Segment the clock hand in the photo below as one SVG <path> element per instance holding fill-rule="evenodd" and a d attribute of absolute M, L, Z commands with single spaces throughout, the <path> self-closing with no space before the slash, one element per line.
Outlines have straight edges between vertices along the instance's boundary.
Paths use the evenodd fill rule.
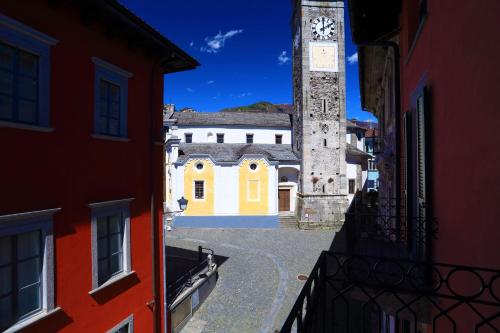
<path fill-rule="evenodd" d="M 322 31 L 326 30 L 325 29 L 325 21 L 324 16 L 322 19 L 323 27 Z"/>

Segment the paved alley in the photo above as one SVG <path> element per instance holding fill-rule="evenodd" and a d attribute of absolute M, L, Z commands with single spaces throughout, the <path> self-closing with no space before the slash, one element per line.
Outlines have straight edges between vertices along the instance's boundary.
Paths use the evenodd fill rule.
<path fill-rule="evenodd" d="M 308 275 L 322 250 L 329 249 L 335 234 L 331 231 L 303 231 L 295 229 L 175 229 L 167 234 L 167 246 L 192 250 L 196 250 L 198 245 L 213 249 L 217 255 L 228 258 L 219 266 L 219 279 L 214 290 L 184 329 L 186 333 L 234 333 L 273 332 L 280 329 L 304 283 L 296 278 L 301 274 Z"/>

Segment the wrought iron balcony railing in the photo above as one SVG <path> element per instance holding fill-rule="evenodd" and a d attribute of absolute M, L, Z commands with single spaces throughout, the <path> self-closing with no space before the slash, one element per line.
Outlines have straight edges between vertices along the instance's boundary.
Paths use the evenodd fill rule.
<path fill-rule="evenodd" d="M 351 254 L 366 255 L 374 255 L 386 257 L 397 257 L 423 261 L 429 259 L 433 240 L 437 237 L 438 228 L 435 219 L 429 218 L 411 217 L 405 216 L 406 208 L 402 199 L 373 199 L 369 198 L 356 198 L 347 213 L 344 227 L 336 236 L 336 245 L 332 250 Z"/>
<path fill-rule="evenodd" d="M 352 255 L 323 251 L 282 328 L 281 332 L 349 333 L 353 332 L 376 333 L 416 333 L 439 332 L 446 333 L 469 332 L 500 332 L 500 270 L 435 263 Z"/>

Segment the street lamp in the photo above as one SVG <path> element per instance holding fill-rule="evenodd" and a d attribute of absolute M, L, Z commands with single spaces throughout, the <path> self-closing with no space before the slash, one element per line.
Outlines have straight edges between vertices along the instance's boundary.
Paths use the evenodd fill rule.
<path fill-rule="evenodd" d="M 183 196 L 178 200 L 177 200 L 180 210 L 176 211 L 169 211 L 165 212 L 165 216 L 166 218 L 169 214 L 172 218 L 175 216 L 183 212 L 187 209 L 188 202 L 187 198 L 186 200 Z M 171 231 L 172 229 L 173 228 L 169 225 L 166 225 L 166 229 L 167 231 Z"/>
<path fill-rule="evenodd" d="M 181 197 L 178 201 L 179 207 L 182 213 L 187 207 L 188 201 L 188 200 L 183 197 Z"/>

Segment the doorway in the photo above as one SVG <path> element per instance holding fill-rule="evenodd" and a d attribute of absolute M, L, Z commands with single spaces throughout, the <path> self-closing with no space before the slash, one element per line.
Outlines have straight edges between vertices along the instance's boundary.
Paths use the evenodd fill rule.
<path fill-rule="evenodd" d="M 279 210 L 280 212 L 285 211 L 287 212 L 290 211 L 290 189 L 279 189 L 278 195 L 279 203 Z"/>

